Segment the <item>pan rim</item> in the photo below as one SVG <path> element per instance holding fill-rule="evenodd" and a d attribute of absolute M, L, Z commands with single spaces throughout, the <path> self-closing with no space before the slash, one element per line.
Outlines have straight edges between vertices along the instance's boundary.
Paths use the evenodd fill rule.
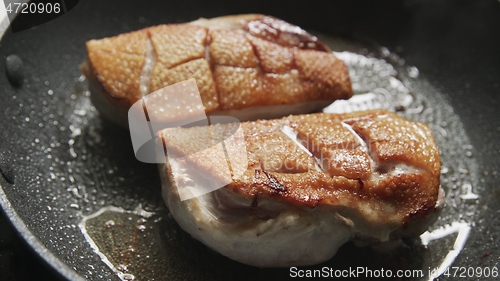
<path fill-rule="evenodd" d="M 0 205 L 4 214 L 8 219 L 16 231 L 29 246 L 34 253 L 54 272 L 60 276 L 68 280 L 75 280 L 81 281 L 86 280 L 78 274 L 67 265 L 61 261 L 32 233 L 24 222 L 13 208 L 4 191 L 5 186 L 0 183 Z M 0 24 L 0 42 L 4 37 L 5 33 L 10 26 L 10 21 L 7 15 Z M 21 2 L 26 2 L 29 0 L 21 0 Z"/>
<path fill-rule="evenodd" d="M 4 186 L 0 183 L 0 205 L 5 215 L 23 239 L 38 256 L 57 273 L 68 280 L 85 280 L 67 265 L 61 261 L 47 248 L 43 244 L 28 228 L 24 222 L 13 208 L 4 191 Z"/>

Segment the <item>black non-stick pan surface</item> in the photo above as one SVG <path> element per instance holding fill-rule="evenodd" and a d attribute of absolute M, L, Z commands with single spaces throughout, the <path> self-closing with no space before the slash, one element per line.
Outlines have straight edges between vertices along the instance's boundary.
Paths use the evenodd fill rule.
<path fill-rule="evenodd" d="M 208 249 L 182 231 L 168 214 L 160 195 L 160 184 L 155 165 L 142 164 L 134 158 L 128 132 L 101 118 L 89 101 L 86 83 L 80 74 L 79 65 L 86 58 L 85 41 L 94 38 L 101 38 L 158 24 L 189 21 L 202 17 L 254 12 L 272 15 L 333 38 L 335 51 L 349 51 L 389 69 L 391 77 L 402 83 L 413 103 L 392 108 L 408 118 L 429 123 L 441 148 L 443 165 L 442 184 L 448 195 L 445 210 L 431 231 L 439 231 L 458 223 L 469 227 L 470 233 L 452 266 L 468 270 L 464 279 L 485 279 L 468 268 L 498 270 L 500 221 L 498 181 L 500 142 L 499 102 L 500 86 L 500 3 L 496 1 L 333 1 L 320 1 L 248 1 L 237 3 L 222 1 L 187 1 L 82 1 L 65 15 L 34 28 L 14 33 L 7 27 L 1 41 L 0 112 L 0 203 L 15 228 L 37 255 L 65 279 L 111 280 L 128 279 L 183 280 L 192 279 L 207 280 L 271 278 L 285 279 L 291 275 L 290 269 L 258 269 L 233 262 Z M 387 254 L 346 244 L 332 260 L 318 266 L 301 268 L 306 269 L 365 267 L 371 269 L 420 269 L 425 272 L 440 265 L 457 239 L 456 232 L 426 245 L 418 238 L 404 240 L 402 248 Z M 5 75 L 6 57 L 14 54 L 23 61 L 21 85 L 14 85 Z M 426 280 L 425 276 L 398 278 L 404 280 Z M 374 68 L 369 74 L 376 78 L 381 68 Z M 360 60 L 353 60 L 351 67 L 361 67 Z M 441 280 L 454 280 L 453 276 L 441 275 Z"/>

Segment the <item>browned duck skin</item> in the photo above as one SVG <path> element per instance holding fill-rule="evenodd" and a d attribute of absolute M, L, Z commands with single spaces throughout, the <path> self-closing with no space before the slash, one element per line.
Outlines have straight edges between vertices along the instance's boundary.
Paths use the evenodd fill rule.
<path fill-rule="evenodd" d="M 376 245 L 423 233 L 436 219 L 443 205 L 444 193 L 440 187 L 440 155 L 431 131 L 427 125 L 405 119 L 392 112 L 378 110 L 338 115 L 332 114 L 316 114 L 292 116 L 280 119 L 201 127 L 165 129 L 159 133 L 170 156 L 167 162 L 159 166 L 163 187 L 163 196 L 171 213 L 180 225 L 195 238 L 229 258 L 248 264 L 261 267 L 311 265 L 330 259 L 341 245 L 350 240 L 361 245 Z M 186 200 L 181 200 L 177 183 L 190 182 L 192 188 L 203 188 L 204 181 L 197 181 L 181 171 L 186 165 L 196 169 L 198 175 L 203 179 L 213 178 L 229 184 L 212 192 Z M 226 154 L 207 150 L 207 137 L 213 141 L 209 145 L 216 145 L 235 132 L 235 127 L 239 127 L 243 133 L 238 137 L 244 140 L 237 149 L 230 150 L 226 144 Z M 244 157 L 231 158 L 231 153 L 246 150 L 247 163 L 242 170 L 234 169 Z M 231 172 L 225 172 L 217 167 L 229 162 L 234 166 Z"/>
<path fill-rule="evenodd" d="M 103 115 L 123 125 L 127 125 L 127 111 L 133 103 L 150 93 L 162 88 L 195 77 L 207 115 L 231 115 L 243 121 L 264 118 L 273 118 L 319 110 L 337 99 L 347 99 L 353 95 L 347 68 L 343 62 L 334 55 L 328 47 L 301 28 L 269 16 L 251 14 L 197 20 L 189 23 L 160 25 L 112 37 L 87 42 L 88 58 L 81 68 L 88 80 L 93 102 Z"/>

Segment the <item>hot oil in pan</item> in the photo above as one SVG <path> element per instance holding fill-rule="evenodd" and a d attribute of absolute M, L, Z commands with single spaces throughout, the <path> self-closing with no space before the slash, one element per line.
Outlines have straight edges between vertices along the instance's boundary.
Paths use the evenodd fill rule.
<path fill-rule="evenodd" d="M 349 243 L 341 248 L 334 259 L 312 268 L 320 269 L 324 266 L 336 269 L 346 269 L 353 266 L 365 266 L 374 270 L 382 268 L 396 270 L 403 269 L 422 270 L 423 276 L 411 279 L 428 280 L 430 271 L 441 266 L 447 255 L 454 247 L 454 243 L 462 246 L 466 243 L 468 231 L 474 231 L 474 223 L 481 205 L 483 191 L 480 184 L 476 163 L 473 158 L 473 149 L 458 117 L 443 95 L 424 80 L 417 68 L 407 65 L 401 58 L 384 48 L 373 48 L 369 50 L 357 44 L 328 37 L 321 37 L 348 65 L 355 95 L 350 101 L 337 101 L 324 111 L 332 113 L 381 108 L 395 111 L 409 119 L 426 123 L 431 127 L 440 149 L 442 161 L 441 182 L 446 194 L 446 205 L 440 218 L 422 238 L 408 239 L 399 250 L 390 254 L 380 254 L 368 248 L 358 248 Z M 289 269 L 259 269 L 239 264 L 213 252 L 181 230 L 163 206 L 159 195 L 160 183 L 154 180 L 148 182 L 158 186 L 149 186 L 143 198 L 130 190 L 126 196 L 120 195 L 120 200 L 112 199 L 117 194 L 115 188 L 101 191 L 112 193 L 95 204 L 87 204 L 80 227 L 86 238 L 103 261 L 123 280 L 159 280 L 186 279 L 215 280 L 223 278 L 252 279 L 263 277 L 283 278 L 289 276 Z M 136 172 L 124 179 L 119 164 L 115 169 L 120 176 L 106 175 L 105 180 L 121 186 L 130 181 L 140 182 L 157 171 L 149 165 L 140 169 L 152 170 L 145 175 Z M 73 139 L 70 143 L 70 153 L 79 154 L 82 147 Z M 130 146 L 128 147 L 129 159 L 133 170 L 137 164 Z M 75 129 L 86 125 L 86 120 L 76 118 L 73 125 Z M 95 130 L 94 138 L 112 138 L 117 136 L 98 134 L 106 130 Z M 85 98 L 83 109 L 94 110 Z M 453 262 L 453 253 L 459 254 L 460 246 L 447 258 Z M 128 212 L 140 203 L 146 207 Z M 124 208 L 109 207 L 109 205 L 118 205 Z M 86 151 L 90 155 L 97 153 Z"/>
<path fill-rule="evenodd" d="M 108 206 L 91 215 L 85 216 L 79 226 L 88 242 L 89 242 L 95 252 L 98 253 L 102 261 L 108 266 L 123 280 L 150 280 L 158 277 L 165 276 L 165 272 L 156 270 L 166 267 L 155 267 L 150 266 L 151 263 L 168 265 L 168 255 L 166 246 L 158 243 L 162 241 L 156 224 L 163 223 L 162 217 L 157 214 L 143 210 L 139 207 L 132 211 L 128 211 L 123 209 L 112 206 Z"/>

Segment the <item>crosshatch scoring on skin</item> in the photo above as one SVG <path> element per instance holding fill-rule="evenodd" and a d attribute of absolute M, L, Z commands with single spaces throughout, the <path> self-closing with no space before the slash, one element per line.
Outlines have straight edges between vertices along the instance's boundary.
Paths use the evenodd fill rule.
<path fill-rule="evenodd" d="M 207 117 L 195 79 L 190 79 L 158 90 L 144 97 L 129 108 L 129 127 L 135 154 L 138 160 L 149 163 L 164 163 L 168 161 L 177 174 L 183 176 L 175 179 L 182 200 L 186 200 L 195 196 L 199 196 L 229 184 L 233 178 L 242 174 L 247 167 L 245 141 L 239 126 L 239 120 L 229 116 L 215 116 Z M 198 166 L 191 164 L 202 160 L 212 162 L 212 168 L 217 176 L 211 176 L 199 177 L 200 172 Z M 167 128 L 196 126 L 196 140 L 184 138 L 173 129 Z M 207 125 L 215 125 L 223 123 L 233 123 L 229 130 L 218 132 Z M 203 183 L 203 185 L 191 182 L 194 178 Z M 186 182 L 182 177 L 192 179 Z M 159 135 L 161 140 L 156 139 Z"/>

